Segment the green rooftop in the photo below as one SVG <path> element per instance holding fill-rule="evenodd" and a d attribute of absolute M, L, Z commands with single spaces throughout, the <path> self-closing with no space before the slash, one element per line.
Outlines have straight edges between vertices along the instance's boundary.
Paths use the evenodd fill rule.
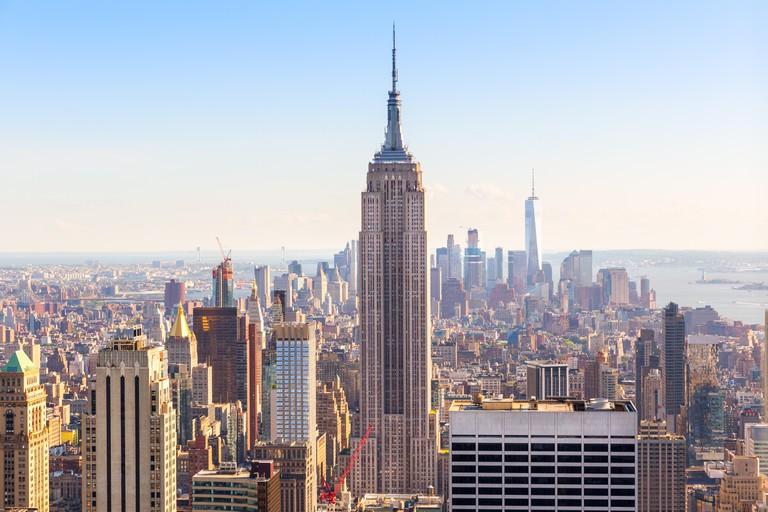
<path fill-rule="evenodd" d="M 37 369 L 33 362 L 29 358 L 24 351 L 18 350 L 13 353 L 10 359 L 3 368 L 3 372 L 23 373 L 24 372 Z"/>

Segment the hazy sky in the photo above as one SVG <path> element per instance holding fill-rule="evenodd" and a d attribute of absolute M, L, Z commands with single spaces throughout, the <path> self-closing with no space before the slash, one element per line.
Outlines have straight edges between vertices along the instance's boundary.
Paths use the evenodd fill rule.
<path fill-rule="evenodd" d="M 229 248 L 337 248 L 359 231 L 359 210 L 367 163 L 383 140 L 389 79 L 391 23 L 396 20 L 405 139 L 424 169 L 431 246 L 453 231 L 463 244 L 467 227 L 478 227 L 483 247 L 523 248 L 523 201 L 529 192 L 530 168 L 537 168 L 537 193 L 543 202 L 543 250 L 634 248 L 768 250 L 768 2 L 413 2 L 287 3 L 167 1 L 0 1 L 0 251 L 105 251 L 213 248 L 218 234 Z"/>

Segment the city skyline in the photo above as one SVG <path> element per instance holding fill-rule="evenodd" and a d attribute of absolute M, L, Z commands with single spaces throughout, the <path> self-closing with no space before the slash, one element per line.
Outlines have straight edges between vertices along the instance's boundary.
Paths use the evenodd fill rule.
<path fill-rule="evenodd" d="M 389 19 L 397 18 L 401 68 L 409 91 L 406 103 L 407 137 L 427 167 L 429 248 L 450 232 L 464 245 L 463 234 L 469 227 L 479 228 L 483 247 L 523 248 L 523 203 L 528 194 L 530 167 L 537 168 L 537 192 L 544 206 L 541 250 L 657 248 L 766 251 L 766 242 L 754 232 L 767 218 L 756 199 L 766 187 L 766 152 L 759 143 L 766 138 L 765 70 L 757 63 L 767 44 L 757 29 L 766 7 L 754 2 L 720 12 L 716 7 L 665 6 L 663 16 L 653 8 L 558 4 L 559 16 L 539 7 L 498 5 L 493 12 L 460 7 L 434 15 L 430 7 L 418 6 L 399 16 L 371 6 L 352 11 L 359 23 L 310 6 L 291 24 L 277 7 L 212 12 L 204 6 L 178 11 L 176 3 L 158 7 L 158 19 L 177 14 L 181 22 L 171 27 L 152 21 L 140 3 L 131 8 L 94 6 L 84 19 L 56 7 L 7 4 L 0 11 L 0 54 L 12 79 L 0 85 L 0 165 L 7 188 L 18 191 L 3 203 L 8 212 L 25 212 L 26 223 L 5 226 L 14 243 L 2 252 L 127 251 L 137 239 L 152 250 L 180 250 L 198 246 L 213 249 L 216 235 L 233 248 L 334 247 L 355 235 L 361 170 L 382 134 L 381 105 L 386 85 L 383 68 Z M 218 215 L 197 216 L 195 233 L 171 228 L 218 204 L 227 205 Z M 711 204 L 711 197 L 735 187 L 743 200 Z M 685 231 L 660 230 L 672 217 Z M 218 37 L 199 42 L 195 35 L 205 28 Z M 92 215 L 93 211 L 131 212 L 127 215 Z M 86 24 L 90 31 L 75 36 L 77 24 Z M 332 234 L 316 226 L 333 223 Z M 7 50 L 23 47 L 23 58 Z M 298 81 L 295 73 L 316 79 Z"/>
<path fill-rule="evenodd" d="M 601 4 L 594 2 L 381 5 L 149 2 L 56 4 L 0 2 L 0 67 L 12 79 L 0 81 L 0 200 L 5 246 L 0 243 L 0 387 L 5 429 L 0 430 L 2 510 L 200 512 L 230 510 L 277 512 L 499 512 L 510 510 L 649 512 L 768 510 L 768 398 L 768 260 L 763 185 L 768 183 L 768 70 L 762 65 L 768 4 Z"/>

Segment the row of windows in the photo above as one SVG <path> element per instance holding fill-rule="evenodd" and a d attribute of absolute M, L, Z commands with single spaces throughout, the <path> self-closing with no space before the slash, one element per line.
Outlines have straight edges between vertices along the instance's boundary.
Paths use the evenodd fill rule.
<path fill-rule="evenodd" d="M 555 507 L 555 499 L 534 498 L 529 500 L 526 498 L 509 498 L 505 499 L 483 498 L 476 500 L 473 498 L 457 498 L 452 499 L 453 506 L 501 506 L 502 504 L 506 506 L 530 506 Z M 583 499 L 583 506 L 588 507 L 599 507 L 604 508 L 609 506 L 609 502 L 612 508 L 630 508 L 634 509 L 635 505 L 634 500 L 615 499 L 610 500 L 604 499 Z M 557 506 L 562 507 L 582 507 L 582 499 L 568 499 L 557 499 Z"/>
<path fill-rule="evenodd" d="M 496 487 L 458 487 L 454 486 L 451 490 L 452 495 L 513 495 L 524 496 L 528 495 L 535 496 L 550 495 L 554 496 L 556 494 L 556 487 L 512 487 L 508 488 Z M 557 488 L 557 494 L 560 496 L 609 496 L 609 489 L 606 487 L 598 488 Z M 610 491 L 611 496 L 631 497 L 635 495 L 635 490 L 632 488 L 615 488 Z"/>
<path fill-rule="evenodd" d="M 540 463 L 555 462 L 555 455 L 541 454 L 505 454 L 503 457 L 503 462 L 523 462 Z M 557 462 L 562 463 L 608 463 L 609 459 L 608 455 L 583 455 L 579 454 L 571 455 L 565 455 L 557 454 Z M 489 454 L 481 453 L 476 456 L 474 453 L 464 454 L 465 453 L 452 454 L 452 462 L 502 462 L 502 454 Z M 634 463 L 635 459 L 634 455 L 610 455 L 610 462 L 615 463 Z"/>
<path fill-rule="evenodd" d="M 583 444 L 579 443 L 542 443 L 535 442 L 529 443 L 497 443 L 481 442 L 477 443 L 465 442 L 452 442 L 452 451 L 480 451 L 501 452 L 503 447 L 503 451 L 520 451 L 524 452 L 533 451 L 541 451 L 554 452 L 557 445 L 557 451 L 562 452 L 608 452 L 610 447 L 610 452 L 616 452 L 635 453 L 635 444 L 626 444 L 588 443 Z"/>
<path fill-rule="evenodd" d="M 452 483 L 457 484 L 499 484 L 503 483 L 509 485 L 529 485 L 527 484 L 553 485 L 556 481 L 554 476 L 531 476 L 530 479 L 527 475 L 521 476 L 479 476 L 458 474 L 452 476 Z M 557 476 L 557 483 L 561 485 L 582 485 L 582 476 Z M 634 478 L 622 477 L 613 477 L 612 482 L 616 485 L 634 485 Z M 584 477 L 584 482 L 589 485 L 596 481 L 601 485 L 608 482 L 607 477 L 590 477 Z M 633 471 L 628 471 L 625 474 L 633 475 Z M 622 468 L 628 470 L 632 470 L 635 468 Z M 631 481 L 632 484 L 622 483 Z M 617 474 L 614 470 L 614 475 Z"/>
<path fill-rule="evenodd" d="M 535 466 L 492 466 L 452 465 L 452 473 L 526 473 L 546 473 L 573 474 L 608 474 L 610 466 L 553 466 L 549 465 Z M 634 474 L 634 466 L 617 466 L 611 468 L 611 474 Z"/>

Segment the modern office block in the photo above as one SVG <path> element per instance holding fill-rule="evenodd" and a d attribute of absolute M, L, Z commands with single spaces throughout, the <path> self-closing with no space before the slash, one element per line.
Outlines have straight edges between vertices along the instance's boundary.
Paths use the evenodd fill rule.
<path fill-rule="evenodd" d="M 600 400 L 593 401 L 565 400 L 542 401 L 502 399 L 477 402 L 454 402 L 450 410 L 451 510 L 534 510 L 567 511 L 573 510 L 636 511 L 636 412 L 631 402 Z"/>

